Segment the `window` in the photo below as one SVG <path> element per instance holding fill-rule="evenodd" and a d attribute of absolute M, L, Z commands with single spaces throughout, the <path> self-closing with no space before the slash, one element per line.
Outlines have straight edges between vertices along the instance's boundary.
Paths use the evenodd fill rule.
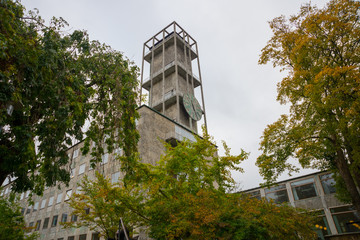
<path fill-rule="evenodd" d="M 24 215 L 25 211 L 25 208 L 22 208 L 21 213 L 21 215 Z"/>
<path fill-rule="evenodd" d="M 33 211 L 33 212 L 37 211 L 39 206 L 39 202 L 37 202 L 34 204 Z"/>
<path fill-rule="evenodd" d="M 57 197 L 57 199 L 56 204 L 61 203 L 62 199 L 62 193 L 59 193 Z"/>
<path fill-rule="evenodd" d="M 29 190 L 28 190 L 25 195 L 25 199 L 26 198 L 29 196 L 30 192 Z"/>
<path fill-rule="evenodd" d="M 335 181 L 332 176 L 334 175 L 332 173 L 328 173 L 320 176 L 321 183 L 325 194 L 329 194 L 334 193 L 336 192 L 335 187 Z"/>
<path fill-rule="evenodd" d="M 30 222 L 29 225 L 29 229 L 30 227 L 29 231 L 33 231 L 32 230 L 34 226 L 34 222 Z"/>
<path fill-rule="evenodd" d="M 86 208 L 84 209 L 86 214 L 89 214 L 90 212 L 90 208 Z"/>
<path fill-rule="evenodd" d="M 80 164 L 79 171 L 79 175 L 84 173 L 85 171 L 85 165 L 86 167 L 85 163 L 81 165 Z"/>
<path fill-rule="evenodd" d="M 31 211 L 31 206 L 28 206 L 26 212 L 26 214 L 29 214 Z"/>
<path fill-rule="evenodd" d="M 73 236 L 69 236 L 67 240 L 74 240 L 76 238 Z"/>
<path fill-rule="evenodd" d="M 53 196 L 49 198 L 48 207 L 52 206 L 54 198 L 54 196 Z"/>
<path fill-rule="evenodd" d="M 314 229 L 317 234 L 320 240 L 321 239 L 325 239 L 324 236 L 329 235 L 331 235 L 331 232 L 329 228 L 327 220 L 325 215 L 324 210 L 319 210 L 321 211 L 316 211 L 317 215 L 318 215 L 317 219 L 315 223 L 315 229 Z"/>
<path fill-rule="evenodd" d="M 64 240 L 64 238 L 59 238 L 56 240 Z"/>
<path fill-rule="evenodd" d="M 77 215 L 72 215 L 71 218 L 71 222 L 76 222 L 77 220 Z"/>
<path fill-rule="evenodd" d="M 78 157 L 79 153 L 79 149 L 75 149 L 77 150 L 74 150 L 73 154 L 73 158 L 74 158 Z"/>
<path fill-rule="evenodd" d="M 65 201 L 69 200 L 71 196 L 72 192 L 72 189 L 68 190 L 67 190 L 65 198 Z"/>
<path fill-rule="evenodd" d="M 309 178 L 309 179 L 302 180 L 295 182 L 291 183 L 291 185 L 295 200 L 299 200 L 317 196 L 318 195 L 316 190 L 314 180 L 313 178 Z"/>
<path fill-rule="evenodd" d="M 58 215 L 54 215 L 56 216 L 53 216 L 51 227 L 55 227 L 57 225 Z"/>
<path fill-rule="evenodd" d="M 66 222 L 67 220 L 67 214 L 65 213 L 62 214 L 61 222 Z"/>
<path fill-rule="evenodd" d="M 35 231 L 38 231 L 40 228 L 41 224 L 41 220 L 38 220 L 36 223 Z"/>
<path fill-rule="evenodd" d="M 123 155 L 122 154 L 122 149 L 119 147 L 115 149 L 114 152 L 116 154 L 119 156 Z"/>
<path fill-rule="evenodd" d="M 117 183 L 119 181 L 120 173 L 121 172 L 117 172 L 113 174 L 112 173 L 111 182 L 112 184 Z"/>
<path fill-rule="evenodd" d="M 22 200 L 23 199 L 25 194 L 23 193 L 25 192 L 21 193 L 20 200 Z"/>
<path fill-rule="evenodd" d="M 108 162 L 108 158 L 109 154 L 108 153 L 104 153 L 106 154 L 102 155 L 102 163 L 100 164 L 106 164 Z"/>
<path fill-rule="evenodd" d="M 41 203 L 41 205 L 40 209 L 41 209 L 45 208 L 46 203 L 46 199 L 43 199 Z"/>
<path fill-rule="evenodd" d="M 354 207 L 350 206 L 346 206 L 342 207 L 339 207 L 330 209 L 334 222 L 339 233 L 356 232 L 360 232 L 360 218 L 359 214 L 355 211 Z"/>
<path fill-rule="evenodd" d="M 249 198 L 255 198 L 259 200 L 261 200 L 261 197 L 260 190 L 256 190 L 258 191 L 248 192 L 244 193 L 247 194 L 251 197 Z"/>
<path fill-rule="evenodd" d="M 79 240 L 86 240 L 86 234 L 83 234 L 79 236 Z"/>
<path fill-rule="evenodd" d="M 281 185 L 270 187 L 272 188 L 265 189 L 266 199 L 268 200 L 272 199 L 274 202 L 279 204 L 284 202 L 288 202 L 289 200 L 285 184 L 281 184 Z"/>
<path fill-rule="evenodd" d="M 48 228 L 49 221 L 49 217 L 48 217 L 44 219 L 43 228 L 44 229 Z"/>
<path fill-rule="evenodd" d="M 99 233 L 92 233 L 92 235 L 91 240 L 100 240 L 100 238 Z"/>

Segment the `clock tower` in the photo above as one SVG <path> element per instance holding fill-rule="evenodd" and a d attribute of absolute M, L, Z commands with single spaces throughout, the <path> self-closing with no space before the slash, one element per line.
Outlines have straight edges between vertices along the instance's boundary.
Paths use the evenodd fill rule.
<path fill-rule="evenodd" d="M 202 117 L 207 128 L 202 82 L 200 69 L 198 49 L 196 41 L 182 28 L 175 22 L 173 22 L 144 43 L 143 52 L 141 74 L 141 86 L 148 91 L 148 96 L 149 106 L 167 117 L 184 126 L 197 134 L 197 123 Z M 144 78 L 144 64 L 149 64 L 149 73 L 148 77 Z M 200 87 L 200 98 L 201 106 L 195 96 L 195 89 Z M 193 66 L 197 66 L 199 76 L 193 75 Z M 143 95 L 141 90 L 140 97 Z"/>

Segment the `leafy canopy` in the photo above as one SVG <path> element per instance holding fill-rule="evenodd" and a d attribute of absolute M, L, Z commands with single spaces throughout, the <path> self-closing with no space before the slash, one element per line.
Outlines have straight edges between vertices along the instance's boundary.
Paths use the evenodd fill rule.
<path fill-rule="evenodd" d="M 230 170 L 241 170 L 238 164 L 247 158 L 248 154 L 243 151 L 237 156 L 230 155 L 230 149 L 225 146 L 225 156 L 219 157 L 217 153 L 217 147 L 206 133 L 204 138 L 197 138 L 197 142 L 184 141 L 178 142 L 176 147 L 165 143 L 166 151 L 156 165 L 143 164 L 139 161 L 135 169 L 136 175 L 141 177 L 134 178 L 127 184 L 111 185 L 108 180 L 99 175 L 96 181 L 84 180 L 82 184 L 82 193 L 74 196 L 70 201 L 70 205 L 75 209 L 72 214 L 78 215 L 81 220 L 68 226 L 93 226 L 102 232 L 109 232 L 108 236 L 114 233 L 118 226 L 118 221 L 121 216 L 130 228 L 138 226 L 147 226 L 148 236 L 154 239 L 266 239 L 314 239 L 313 219 L 306 214 L 302 214 L 296 209 L 289 206 L 282 206 L 263 200 L 250 199 L 243 194 L 230 194 L 229 191 L 235 190 L 235 183 L 230 174 Z M 85 215 L 84 208 L 90 208 L 90 213 Z"/>
<path fill-rule="evenodd" d="M 264 153 L 256 160 L 261 173 L 268 182 L 274 182 L 278 176 L 286 170 L 293 171 L 298 169 L 287 161 L 292 158 L 297 158 L 302 167 L 333 171 L 337 179 L 338 193 L 346 191 L 342 196 L 342 200 L 350 197 L 356 208 L 360 211 L 360 194 L 358 190 L 360 186 L 360 140 L 359 136 L 360 128 L 360 75 L 359 71 L 360 63 L 360 20 L 359 12 L 360 2 L 351 0 L 332 0 L 322 10 L 307 4 L 302 6 L 299 13 L 287 19 L 283 16 L 273 19 L 270 23 L 273 34 L 267 45 L 263 48 L 259 63 L 265 64 L 272 60 L 274 67 L 278 66 L 288 74 L 278 85 L 278 100 L 282 104 L 290 104 L 290 114 L 281 116 L 275 123 L 268 125 L 263 134 L 260 148 Z"/>
<path fill-rule="evenodd" d="M 37 239 L 39 233 L 25 234 L 28 228 L 26 228 L 23 214 L 21 212 L 21 208 L 16 199 L 14 194 L 10 194 L 10 196 L 5 198 L 4 196 L 0 196 L 0 239 L 7 239 L 30 240 Z"/>
<path fill-rule="evenodd" d="M 131 174 L 131 162 L 135 157 L 138 135 L 135 129 L 135 120 L 138 116 L 136 111 L 137 79 L 138 69 L 119 52 L 97 41 L 90 41 L 87 33 L 83 31 L 66 32 L 65 28 L 68 24 L 61 18 L 53 18 L 49 26 L 46 26 L 40 16 L 33 12 L 25 13 L 24 7 L 17 1 L 0 1 L 0 168 L 0 184 L 2 184 L 7 176 L 16 178 L 12 185 L 14 190 L 23 191 L 30 189 L 40 195 L 45 185 L 52 186 L 58 181 L 69 182 L 68 162 L 72 159 L 65 153 L 74 142 L 85 139 L 84 154 L 90 152 L 90 143 L 94 143 L 91 153 L 93 163 L 99 161 L 106 148 L 110 152 L 115 148 L 122 147 L 128 160 L 123 170 Z M 84 132 L 85 124 L 89 126 Z"/>

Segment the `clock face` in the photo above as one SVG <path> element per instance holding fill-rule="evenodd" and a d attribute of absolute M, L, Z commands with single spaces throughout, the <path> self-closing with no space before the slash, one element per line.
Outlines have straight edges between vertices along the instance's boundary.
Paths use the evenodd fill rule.
<path fill-rule="evenodd" d="M 191 118 L 197 121 L 201 119 L 203 112 L 200 105 L 194 96 L 195 95 L 193 95 L 189 93 L 185 93 L 183 97 L 183 103 L 185 108 L 187 112 Z"/>

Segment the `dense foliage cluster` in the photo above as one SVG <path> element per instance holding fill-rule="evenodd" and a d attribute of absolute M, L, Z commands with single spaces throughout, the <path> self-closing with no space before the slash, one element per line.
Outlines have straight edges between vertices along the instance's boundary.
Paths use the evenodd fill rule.
<path fill-rule="evenodd" d="M 97 180 L 91 181 L 85 179 L 82 184 L 82 192 L 73 196 L 69 203 L 74 209 L 73 213 L 79 216 L 80 221 L 65 224 L 69 227 L 89 226 L 93 228 L 101 229 L 102 235 L 111 237 L 117 229 L 119 217 L 123 217 L 129 229 L 133 230 L 140 226 L 146 226 L 148 235 L 154 239 L 267 239 L 314 239 L 313 222 L 312 217 L 290 206 L 277 204 L 263 200 L 254 199 L 242 194 L 228 193 L 235 188 L 235 183 L 230 174 L 230 170 L 234 169 L 241 170 L 237 165 L 248 157 L 243 150 L 239 156 L 231 156 L 229 150 L 225 145 L 226 155 L 222 157 L 217 156 L 217 147 L 210 141 L 210 137 L 206 133 L 203 139 L 198 138 L 196 142 L 185 141 L 178 143 L 176 147 L 166 144 L 166 151 L 156 166 L 138 163 L 136 171 L 141 177 L 125 186 L 121 182 L 113 185 L 109 183 L 110 180 L 98 175 Z M 83 210 L 89 208 L 89 213 Z"/>
<path fill-rule="evenodd" d="M 308 4 L 303 6 L 298 14 L 287 19 L 283 16 L 276 18 L 269 23 L 274 35 L 263 50 L 259 61 L 262 65 L 272 60 L 274 66 L 279 66 L 289 74 L 278 84 L 278 100 L 283 104 L 290 104 L 290 114 L 281 116 L 279 120 L 266 128 L 263 135 L 261 145 L 262 154 L 257 161 L 261 174 L 270 182 L 274 182 L 278 176 L 286 170 L 292 171 L 297 169 L 287 161 L 292 158 L 298 159 L 302 167 L 309 167 L 322 170 L 332 170 L 335 174 L 337 181 L 337 191 L 339 196 L 343 201 L 350 200 L 356 208 L 360 211 L 360 105 L 360 17 L 359 12 L 360 2 L 351 0 L 331 0 L 324 9 L 319 9 Z"/>
<path fill-rule="evenodd" d="M 128 160 L 124 167 L 123 171 L 131 173 L 131 159 L 135 158 L 138 136 L 135 130 L 137 77 L 138 69 L 118 52 L 96 41 L 90 41 L 86 31 L 65 32 L 66 22 L 62 19 L 53 19 L 48 27 L 36 12 L 26 14 L 24 8 L 18 1 L 0 1 L 0 168 L 0 185 L 9 176 L 14 179 L 12 187 L 16 191 L 24 191 L 29 189 L 40 195 L 45 185 L 52 186 L 58 181 L 69 182 L 68 162 L 72 159 L 65 153 L 74 142 L 85 139 L 84 154 L 90 152 L 90 142 L 96 147 L 91 148 L 92 163 L 99 161 L 106 148 L 110 152 L 115 148 L 122 147 Z M 85 123 L 90 127 L 84 132 Z"/>

